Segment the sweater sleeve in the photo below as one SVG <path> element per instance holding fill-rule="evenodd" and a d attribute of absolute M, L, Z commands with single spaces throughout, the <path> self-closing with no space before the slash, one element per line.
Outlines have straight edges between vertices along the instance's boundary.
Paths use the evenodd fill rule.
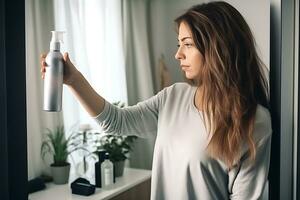
<path fill-rule="evenodd" d="M 238 166 L 228 172 L 229 180 L 229 198 L 235 200 L 253 200 L 262 199 L 263 194 L 268 175 L 270 159 L 271 141 L 272 130 L 271 127 L 270 117 L 266 115 L 264 122 L 261 121 L 256 123 L 254 131 L 254 135 L 256 146 L 256 157 L 253 163 L 250 159 L 249 150 L 244 153 L 240 160 Z M 260 115 L 260 119 L 262 118 Z"/>
<path fill-rule="evenodd" d="M 94 118 L 100 125 L 103 129 L 105 133 L 121 135 L 135 135 L 139 137 L 145 138 L 150 137 L 155 135 L 157 131 L 158 116 L 164 96 L 166 92 L 165 89 L 156 95 L 147 100 L 141 102 L 136 105 L 123 108 L 119 108 L 113 105 L 106 101 L 105 102 L 104 110 L 100 114 Z"/>

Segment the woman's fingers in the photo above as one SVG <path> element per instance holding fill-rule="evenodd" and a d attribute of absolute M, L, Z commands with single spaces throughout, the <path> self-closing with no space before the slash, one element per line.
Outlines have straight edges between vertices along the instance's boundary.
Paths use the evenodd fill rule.
<path fill-rule="evenodd" d="M 40 59 L 41 61 L 45 60 L 45 59 L 47 55 L 44 53 L 40 55 Z"/>
<path fill-rule="evenodd" d="M 41 62 L 41 66 L 44 67 L 48 66 L 47 65 L 44 58 L 43 60 L 42 58 Z"/>
<path fill-rule="evenodd" d="M 47 54 L 44 53 L 40 55 L 40 59 L 42 67 L 43 66 L 47 66 L 46 61 L 45 63 L 45 59 L 47 55 Z"/>
<path fill-rule="evenodd" d="M 44 79 L 46 70 L 45 67 L 42 67 L 41 70 L 41 75 L 42 79 Z"/>
<path fill-rule="evenodd" d="M 47 54 L 44 53 L 40 55 L 41 69 L 42 70 L 40 70 L 42 75 L 41 76 L 43 80 L 45 77 L 46 68 L 47 64 L 46 65 L 45 59 L 47 55 Z"/>
<path fill-rule="evenodd" d="M 68 62 L 66 63 L 70 62 L 69 55 L 66 51 L 63 56 L 65 62 Z"/>
<path fill-rule="evenodd" d="M 40 69 L 41 73 L 45 73 L 46 72 L 46 68 L 45 67 L 41 67 L 41 71 Z"/>
<path fill-rule="evenodd" d="M 45 61 L 43 59 L 41 62 L 42 67 L 46 67 L 47 65 Z"/>

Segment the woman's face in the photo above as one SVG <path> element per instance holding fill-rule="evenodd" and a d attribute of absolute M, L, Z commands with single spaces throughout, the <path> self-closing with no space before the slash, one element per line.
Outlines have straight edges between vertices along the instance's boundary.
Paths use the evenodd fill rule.
<path fill-rule="evenodd" d="M 186 23 L 182 22 L 181 22 L 179 26 L 178 43 L 178 49 L 176 55 L 175 53 L 175 58 L 180 61 L 180 64 L 181 68 L 185 73 L 186 78 L 189 79 L 198 79 L 200 73 L 200 69 L 202 65 L 203 57 L 200 52 L 195 45 L 190 28 L 189 27 Z"/>

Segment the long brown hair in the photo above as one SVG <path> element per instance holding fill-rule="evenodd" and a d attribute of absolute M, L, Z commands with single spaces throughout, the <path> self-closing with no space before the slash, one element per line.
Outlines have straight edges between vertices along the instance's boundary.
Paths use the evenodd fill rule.
<path fill-rule="evenodd" d="M 197 5 L 189 9 L 175 20 L 177 27 L 183 22 L 187 24 L 192 32 L 195 45 L 203 56 L 204 60 L 198 80 L 193 80 L 193 83 L 199 83 L 203 91 L 202 99 L 205 118 L 208 125 L 208 131 L 212 134 L 207 149 L 211 157 L 223 160 L 227 165 L 229 169 L 235 165 L 240 157 L 242 145 L 247 144 L 249 148 L 251 160 L 254 161 L 256 153 L 256 148 L 253 137 L 254 126 L 256 110 L 258 104 L 268 108 L 268 87 L 267 80 L 264 73 L 265 66 L 257 55 L 254 38 L 249 27 L 243 17 L 236 9 L 226 2 L 212 2 L 204 4 Z"/>

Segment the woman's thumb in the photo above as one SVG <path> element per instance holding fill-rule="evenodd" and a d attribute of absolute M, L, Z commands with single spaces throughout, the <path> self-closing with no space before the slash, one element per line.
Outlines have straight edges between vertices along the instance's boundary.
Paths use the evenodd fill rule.
<path fill-rule="evenodd" d="M 64 53 L 63 57 L 65 61 L 65 62 L 69 62 L 70 60 L 69 59 L 69 55 L 66 51 L 66 53 Z"/>

